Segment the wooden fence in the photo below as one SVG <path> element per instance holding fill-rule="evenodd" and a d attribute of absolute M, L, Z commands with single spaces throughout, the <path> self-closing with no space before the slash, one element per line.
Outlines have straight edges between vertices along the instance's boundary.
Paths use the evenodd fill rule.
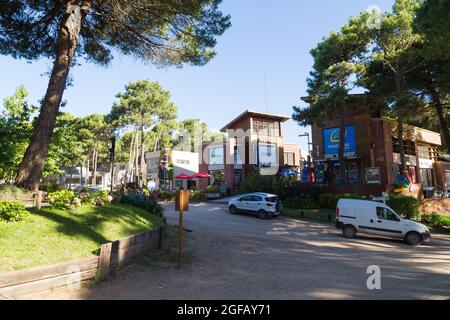
<path fill-rule="evenodd" d="M 165 224 L 159 228 L 146 231 L 136 235 L 117 241 L 108 243 L 101 246 L 100 255 L 80 260 L 65 263 L 33 268 L 32 269 L 0 274 L 0 299 L 6 299 L 18 297 L 41 292 L 60 287 L 73 286 L 79 285 L 83 281 L 89 280 L 98 277 L 99 280 L 105 280 L 112 274 L 116 272 L 135 258 L 142 255 L 146 251 L 156 251 L 162 247 L 165 230 Z"/>
<path fill-rule="evenodd" d="M 39 192 L 31 192 L 12 194 L 0 194 L 0 200 L 15 200 L 23 202 L 27 208 L 31 208 L 33 207 L 39 210 L 41 209 L 42 199 L 43 198 L 42 191 L 37 191 Z"/>

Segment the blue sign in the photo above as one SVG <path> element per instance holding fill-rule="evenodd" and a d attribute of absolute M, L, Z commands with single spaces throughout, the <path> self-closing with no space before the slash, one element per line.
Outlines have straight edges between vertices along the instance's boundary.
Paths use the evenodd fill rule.
<path fill-rule="evenodd" d="M 339 154 L 340 132 L 340 128 L 332 128 L 323 130 L 324 146 L 324 154 L 329 155 Z M 344 153 L 356 153 L 355 125 L 350 125 L 346 126 L 345 147 Z"/>

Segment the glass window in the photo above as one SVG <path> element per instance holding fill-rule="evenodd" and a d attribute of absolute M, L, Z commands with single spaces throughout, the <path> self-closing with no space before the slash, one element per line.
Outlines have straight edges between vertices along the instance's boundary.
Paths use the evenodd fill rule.
<path fill-rule="evenodd" d="M 278 165 L 277 146 L 276 144 L 260 143 L 259 146 L 259 163 L 260 167 L 272 167 Z"/>
<path fill-rule="evenodd" d="M 240 199 L 242 201 L 252 201 L 251 198 L 252 200 L 252 196 L 245 196 Z"/>
<path fill-rule="evenodd" d="M 377 211 L 377 215 L 378 219 L 390 221 L 398 221 L 398 219 L 396 215 L 390 210 L 386 208 L 381 207 L 377 207 L 376 209 Z"/>
<path fill-rule="evenodd" d="M 223 147 L 217 147 L 209 149 L 209 164 L 212 165 L 220 165 L 224 164 L 224 152 Z"/>
<path fill-rule="evenodd" d="M 285 164 L 289 165 L 290 166 L 295 166 L 295 154 L 290 152 L 285 152 L 284 154 L 284 158 Z"/>

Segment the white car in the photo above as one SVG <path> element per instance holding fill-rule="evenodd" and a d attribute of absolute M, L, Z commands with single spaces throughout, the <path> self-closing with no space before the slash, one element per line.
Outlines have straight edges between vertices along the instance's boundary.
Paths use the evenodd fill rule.
<path fill-rule="evenodd" d="M 382 203 L 373 201 L 346 199 L 340 199 L 337 206 L 336 213 L 336 227 L 343 230 L 344 236 L 348 238 L 355 238 L 357 233 L 362 233 L 371 234 L 403 239 L 410 245 L 418 245 L 425 241 L 429 240 L 431 236 L 429 229 L 422 224 L 405 219 L 400 218 L 390 207 Z"/>
<path fill-rule="evenodd" d="M 282 211 L 282 205 L 277 195 L 265 193 L 251 193 L 232 198 L 228 202 L 228 207 L 231 214 L 236 214 L 240 212 L 250 213 L 257 214 L 259 218 L 264 219 L 280 215 Z"/>

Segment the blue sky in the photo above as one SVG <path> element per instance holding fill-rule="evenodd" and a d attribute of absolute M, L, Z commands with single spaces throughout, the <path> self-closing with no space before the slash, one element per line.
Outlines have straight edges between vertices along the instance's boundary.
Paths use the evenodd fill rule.
<path fill-rule="evenodd" d="M 299 98 L 306 93 L 306 81 L 313 62 L 308 51 L 332 30 L 338 30 L 349 18 L 373 5 L 377 5 L 384 11 L 390 10 L 395 0 L 314 0 L 224 0 L 222 6 L 223 12 L 231 14 L 233 26 L 218 40 L 217 57 L 204 67 L 185 67 L 181 69 L 169 68 L 161 70 L 126 56 L 117 55 L 111 65 L 106 68 L 86 63 L 72 70 L 73 85 L 66 90 L 64 98 L 68 103 L 64 110 L 78 116 L 94 113 L 108 113 L 117 92 L 122 91 L 126 83 L 141 79 L 147 79 L 160 82 L 162 86 L 172 93 L 172 101 L 179 107 L 179 119 L 198 118 L 206 121 L 211 129 L 219 129 L 233 118 L 248 108 L 291 116 L 293 105 L 303 105 Z M 9 57 L 0 56 L 0 100 L 12 94 L 18 85 L 24 84 L 30 92 L 30 100 L 34 105 L 44 95 L 48 79 L 44 74 L 51 68 L 51 62 L 46 60 L 29 63 L 23 60 L 15 60 Z M 307 149 L 306 139 L 297 136 L 309 129 L 300 127 L 291 119 L 286 125 L 286 142 L 300 144 L 303 150 Z"/>

